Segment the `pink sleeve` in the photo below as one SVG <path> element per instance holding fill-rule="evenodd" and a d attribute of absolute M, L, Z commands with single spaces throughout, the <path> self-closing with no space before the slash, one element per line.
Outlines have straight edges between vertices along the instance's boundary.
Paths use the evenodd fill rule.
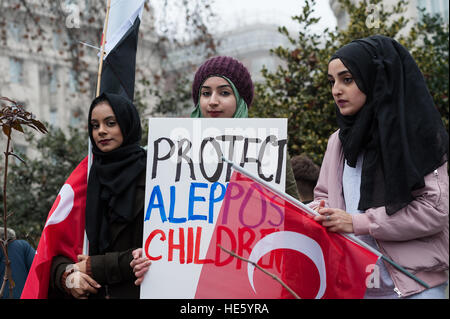
<path fill-rule="evenodd" d="M 310 203 L 308 205 L 310 208 L 315 209 L 317 208 L 321 200 L 325 200 L 325 207 L 329 207 L 328 198 L 328 185 L 330 165 L 330 153 L 331 153 L 330 149 L 334 136 L 332 135 L 328 142 L 327 147 L 321 166 L 318 180 L 316 185 L 314 189 L 314 200 Z"/>
<path fill-rule="evenodd" d="M 435 171 L 425 176 L 425 187 L 413 192 L 415 199 L 405 207 L 394 214 L 390 216 L 387 215 L 384 207 L 380 207 L 367 210 L 365 213 L 352 216 L 355 235 L 370 234 L 375 238 L 386 241 L 404 241 L 433 235 L 443 230 L 449 221 L 448 217 L 449 209 L 449 180 L 447 170 L 447 162 Z"/>

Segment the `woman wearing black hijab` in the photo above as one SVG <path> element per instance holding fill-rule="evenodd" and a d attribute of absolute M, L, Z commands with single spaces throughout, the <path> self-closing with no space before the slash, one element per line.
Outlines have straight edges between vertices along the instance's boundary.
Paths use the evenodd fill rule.
<path fill-rule="evenodd" d="M 354 233 L 428 284 L 431 288 L 427 289 L 391 266 L 379 261 L 371 284 L 366 291 L 366 298 L 393 298 L 397 296 L 411 298 L 445 298 L 449 255 L 448 218 L 449 207 L 447 162 L 448 158 L 448 136 L 419 68 L 407 50 L 393 39 L 383 36 L 373 36 L 351 42 L 337 51 L 329 62 L 328 75 L 335 104 L 339 130 L 330 137 L 315 192 L 314 201 L 311 205 L 321 214 L 315 218 L 331 231 Z"/>
<path fill-rule="evenodd" d="M 52 265 L 52 287 L 76 298 L 139 298 L 139 285 L 151 263 L 142 254 L 142 241 L 145 188 L 146 153 L 139 145 L 141 134 L 140 118 L 134 105 L 124 97 L 114 94 L 104 93 L 93 101 L 89 110 L 88 127 L 93 153 L 93 161 L 88 180 L 86 207 L 86 232 L 89 243 L 89 256 L 79 255 L 76 267 L 66 267 L 73 263 L 65 256 L 59 256 L 54 259 Z M 77 284 L 66 285 L 67 282 Z"/>

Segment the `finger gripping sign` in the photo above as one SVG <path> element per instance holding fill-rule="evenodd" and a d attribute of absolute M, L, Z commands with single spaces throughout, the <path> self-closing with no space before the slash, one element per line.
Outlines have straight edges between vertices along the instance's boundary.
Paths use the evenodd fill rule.
<path fill-rule="evenodd" d="M 153 263 L 141 286 L 141 298 L 207 298 L 209 291 L 220 291 L 221 285 L 218 278 L 205 285 L 203 277 L 209 278 L 210 266 L 223 274 L 225 282 L 229 272 L 237 272 L 247 277 L 247 264 L 231 256 L 220 249 L 218 243 L 244 257 L 249 257 L 253 246 L 262 238 L 280 228 L 285 220 L 283 210 L 273 206 L 257 183 L 245 191 L 239 184 L 233 182 L 231 165 L 221 160 L 224 156 L 284 192 L 287 139 L 287 119 L 186 119 L 150 118 L 149 125 L 143 246 L 145 254 Z M 261 258 L 259 263 L 267 268 L 281 268 L 281 260 L 274 251 Z M 244 298 L 261 298 L 265 296 L 254 291 L 248 277 Z M 212 296 L 211 298 L 239 298 L 243 295 L 227 288 L 222 296 Z M 239 209 L 234 209 L 232 202 L 239 200 Z"/>

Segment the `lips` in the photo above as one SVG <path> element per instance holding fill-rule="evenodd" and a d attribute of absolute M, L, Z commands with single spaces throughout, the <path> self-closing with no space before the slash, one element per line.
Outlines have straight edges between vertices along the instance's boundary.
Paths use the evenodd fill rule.
<path fill-rule="evenodd" d="M 209 111 L 208 114 L 212 117 L 218 117 L 223 113 L 220 111 Z"/>
<path fill-rule="evenodd" d="M 106 145 L 111 141 L 113 140 L 110 139 L 103 139 L 105 140 L 101 140 L 98 142 L 102 145 Z"/>
<path fill-rule="evenodd" d="M 343 106 L 349 101 L 345 100 L 341 100 L 343 99 L 337 101 L 338 106 L 342 107 Z"/>

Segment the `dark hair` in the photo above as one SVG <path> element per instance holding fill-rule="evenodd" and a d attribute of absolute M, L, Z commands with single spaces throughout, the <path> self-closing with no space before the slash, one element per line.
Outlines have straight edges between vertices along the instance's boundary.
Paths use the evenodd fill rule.
<path fill-rule="evenodd" d="M 303 180 L 312 182 L 316 182 L 318 180 L 320 168 L 305 154 L 294 156 L 291 160 L 291 162 L 295 177 L 298 180 Z"/>
<path fill-rule="evenodd" d="M 315 187 L 319 176 L 320 170 L 319 166 L 314 163 L 308 156 L 303 154 L 301 155 L 294 156 L 291 160 L 292 167 L 296 181 L 298 190 L 300 195 L 302 199 L 311 199 L 312 201 L 314 187 Z"/>
<path fill-rule="evenodd" d="M 99 104 L 103 102 L 107 102 L 109 105 L 109 102 L 106 96 L 107 95 L 102 94 L 101 95 L 97 97 L 93 100 L 91 104 L 91 108 L 93 108 Z"/>

